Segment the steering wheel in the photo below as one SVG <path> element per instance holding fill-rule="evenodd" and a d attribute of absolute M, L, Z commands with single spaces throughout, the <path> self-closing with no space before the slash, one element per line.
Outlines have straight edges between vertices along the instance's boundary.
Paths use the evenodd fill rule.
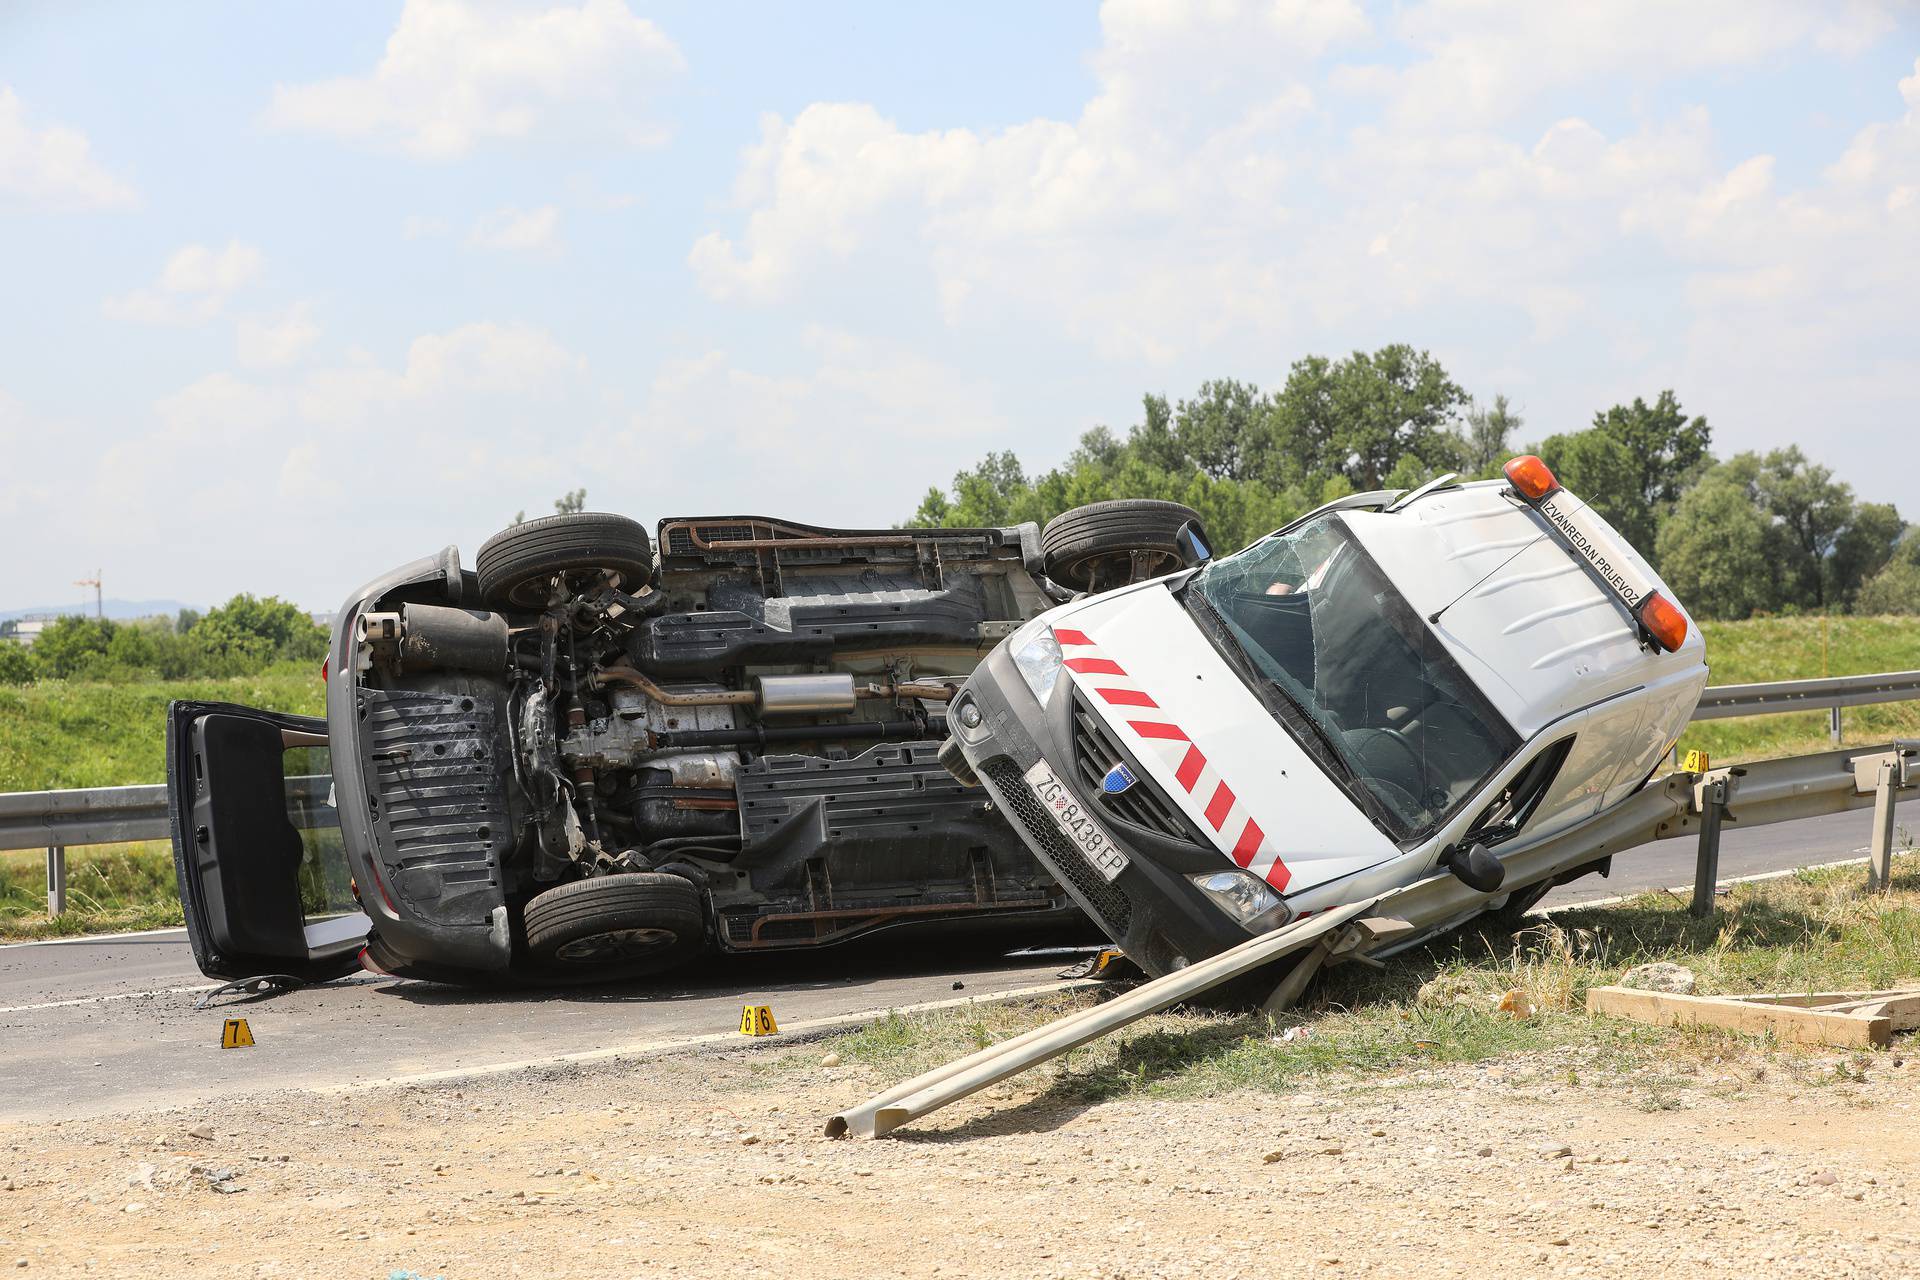
<path fill-rule="evenodd" d="M 1391 791 L 1404 798 L 1407 815 L 1418 813 L 1422 807 L 1419 797 L 1426 791 L 1424 765 L 1414 747 L 1395 731 L 1377 728 L 1357 728 L 1342 732 L 1350 756 L 1356 768 L 1370 784 Z"/>

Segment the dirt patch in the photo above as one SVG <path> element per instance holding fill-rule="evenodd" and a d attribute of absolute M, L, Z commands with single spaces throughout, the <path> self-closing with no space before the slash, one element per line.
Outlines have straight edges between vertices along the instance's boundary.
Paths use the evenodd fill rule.
<path fill-rule="evenodd" d="M 424 1088 L 258 1095 L 205 1111 L 146 1112 L 78 1122 L 0 1125 L 0 1272 L 161 1276 L 636 1276 L 776 1273 L 797 1280 L 855 1275 L 1127 1277 L 1319 1274 L 1509 1276 L 1689 1272 L 1706 1275 L 1881 1276 L 1920 1270 L 1920 1064 L 1889 1053 L 1841 1060 L 1816 1085 L 1749 1063 L 1667 1090 L 1654 1075 L 1582 1084 L 1576 1050 L 1555 1050 L 1289 1092 L 1075 1103 L 1039 1073 L 878 1143 L 825 1140 L 820 1121 L 883 1082 L 867 1065 L 819 1066 L 820 1052 L 787 1046 L 680 1055 Z"/>

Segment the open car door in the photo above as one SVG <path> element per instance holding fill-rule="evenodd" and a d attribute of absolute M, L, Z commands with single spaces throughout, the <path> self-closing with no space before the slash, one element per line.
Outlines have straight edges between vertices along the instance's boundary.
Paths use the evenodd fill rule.
<path fill-rule="evenodd" d="M 169 706 L 168 751 L 169 804 L 176 871 L 188 935 L 199 968 L 209 976 L 229 980 L 282 973 L 315 982 L 352 971 L 370 926 L 356 899 L 333 798 L 326 723 L 323 719 L 270 713 L 230 704 L 176 701 Z"/>

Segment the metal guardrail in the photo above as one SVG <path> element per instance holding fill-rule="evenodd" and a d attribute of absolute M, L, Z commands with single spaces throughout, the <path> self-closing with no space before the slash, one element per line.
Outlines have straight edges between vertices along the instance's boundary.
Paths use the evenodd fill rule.
<path fill-rule="evenodd" d="M 67 907 L 65 850 L 70 847 L 171 838 L 167 786 L 158 784 L 13 793 L 0 793 L 0 851 L 34 848 L 47 850 L 48 916 L 58 916 Z M 332 782 L 330 775 L 311 775 L 288 779 L 290 798 L 311 811 L 324 804 Z"/>
<path fill-rule="evenodd" d="M 1841 710 L 1848 707 L 1920 699 L 1920 670 L 1852 676 L 1707 687 L 1692 717 L 1693 721 L 1827 709 L 1830 714 L 1830 734 L 1835 744 L 1841 740 Z"/>
<path fill-rule="evenodd" d="M 1133 989 L 1126 994 L 905 1081 L 829 1118 L 827 1136 L 880 1137 L 921 1116 L 1184 999 L 1205 992 L 1289 953 L 1306 952 L 1266 1006 L 1276 1011 L 1298 995 L 1312 971 L 1324 963 L 1384 956 L 1473 917 L 1489 899 L 1444 870 L 1370 901 L 1346 904 L 1322 917 L 1307 917 Z M 1893 805 L 1920 796 L 1920 743 L 1904 742 L 1754 763 L 1742 769 L 1668 775 L 1588 823 L 1498 850 L 1510 892 L 1652 840 L 1698 834 L 1703 853 L 1716 844 L 1721 825 L 1758 826 L 1874 805 L 1876 826 L 1873 872 L 1876 888 L 1886 888 Z"/>
<path fill-rule="evenodd" d="M 0 794 L 0 851 L 35 848 L 47 850 L 49 914 L 58 914 L 65 905 L 65 848 L 95 844 L 171 838 L 165 785 L 144 785 Z M 1704 691 L 1692 718 L 1694 722 L 1731 717 L 1830 709 L 1832 740 L 1840 742 L 1840 711 L 1845 707 L 1920 699 L 1920 670 L 1830 678 L 1710 687 Z M 311 804 L 324 803 L 325 775 L 293 780 L 306 785 L 301 797 Z"/>

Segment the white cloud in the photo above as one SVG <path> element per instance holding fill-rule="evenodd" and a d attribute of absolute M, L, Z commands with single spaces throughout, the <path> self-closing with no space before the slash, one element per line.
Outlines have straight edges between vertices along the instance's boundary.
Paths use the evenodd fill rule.
<path fill-rule="evenodd" d="M 1376 86 L 1387 90 L 1397 125 L 1426 129 L 1441 125 L 1477 125 L 1505 118 L 1540 93 L 1599 83 L 1609 88 L 1748 65 L 1804 45 L 1835 53 L 1856 53 L 1893 28 L 1892 5 L 1864 0 L 1694 0 L 1678 5 L 1659 0 L 1611 0 L 1603 4 L 1490 3 L 1486 0 L 1426 0 L 1400 10 L 1394 33 L 1420 56 L 1402 70 L 1384 72 L 1374 67 L 1345 79 L 1349 87 Z"/>
<path fill-rule="evenodd" d="M 319 338 L 321 330 L 312 318 L 310 305 L 302 301 L 275 316 L 242 316 L 236 324 L 236 357 L 243 366 L 254 368 L 275 368 L 292 364 Z"/>
<path fill-rule="evenodd" d="M 0 86 L 0 195 L 10 195 L 30 205 L 59 209 L 85 209 L 131 204 L 135 195 L 128 185 L 105 170 L 92 158 L 89 140 L 83 132 L 51 123 L 36 130 L 28 124 L 23 104 L 11 87 Z"/>
<path fill-rule="evenodd" d="M 508 251 L 525 251 L 551 249 L 555 246 L 559 212 L 556 206 L 548 205 L 530 210 L 507 207 L 482 216 L 470 231 L 467 242 L 470 247 Z"/>
<path fill-rule="evenodd" d="M 634 142 L 658 141 L 659 131 L 646 123 L 640 109 L 653 89 L 684 65 L 678 47 L 652 22 L 634 15 L 623 0 L 583 0 L 577 5 L 542 8 L 458 0 L 408 0 L 380 61 L 370 74 L 276 87 L 267 120 L 275 126 L 369 141 L 375 145 L 437 160 L 462 155 L 484 140 L 525 138 L 549 127 L 578 127 L 590 121 L 610 123 Z"/>
<path fill-rule="evenodd" d="M 692 244 L 688 263 L 709 296 L 859 324 L 831 311 L 836 297 L 855 296 L 864 314 L 934 312 L 951 331 L 1066 344 L 1059 358 L 1147 362 L 1180 379 L 1235 371 L 1271 380 L 1305 352 L 1403 339 L 1429 346 L 1476 389 L 1516 391 L 1547 407 L 1541 433 L 1579 424 L 1600 404 L 1669 385 L 1719 422 L 1724 450 L 1785 442 L 1820 415 L 1820 389 L 1843 389 L 1844 413 L 1857 420 L 1912 420 L 1898 406 L 1920 400 L 1920 371 L 1896 350 L 1920 290 L 1920 68 L 1887 99 L 1896 118 L 1862 129 L 1824 175 L 1790 179 L 1772 155 L 1728 155 L 1706 108 L 1641 109 L 1625 131 L 1563 112 L 1568 88 L 1668 87 L 1676 79 L 1855 53 L 1891 29 L 1888 5 L 1709 0 L 1690 6 L 1493 4 L 1483 0 L 1429 0 L 1396 8 L 1379 32 L 1347 4 L 1232 5 L 1107 4 L 1091 99 L 1073 120 L 1036 119 L 995 131 L 902 129 L 867 103 L 814 103 L 790 117 L 767 116 L 734 181 L 736 215 Z M 1480 370 L 1521 371 L 1518 385 L 1480 386 Z"/>
<path fill-rule="evenodd" d="M 774 372 L 722 349 L 668 362 L 652 380 L 645 402 L 608 449 L 589 448 L 590 459 L 614 456 L 751 460 L 751 464 L 714 472 L 701 466 L 634 469 L 617 480 L 628 489 L 624 507 L 658 515 L 722 509 L 795 514 L 824 510 L 847 523 L 884 525 L 898 519 L 923 476 L 944 476 L 974 458 L 981 439 L 1003 435 L 1010 425 L 986 384 L 900 343 L 810 325 L 787 352 L 803 358 L 799 370 Z M 888 468 L 887 459 L 911 460 L 904 482 L 848 485 L 849 468 Z M 588 477 L 600 468 L 591 461 L 576 473 Z"/>
<path fill-rule="evenodd" d="M 235 240 L 218 250 L 199 244 L 185 246 L 170 256 L 155 284 L 103 302 L 103 310 L 110 319 L 152 325 L 187 325 L 203 323 L 218 316 L 234 293 L 255 282 L 263 272 L 265 259 L 258 247 Z"/>

